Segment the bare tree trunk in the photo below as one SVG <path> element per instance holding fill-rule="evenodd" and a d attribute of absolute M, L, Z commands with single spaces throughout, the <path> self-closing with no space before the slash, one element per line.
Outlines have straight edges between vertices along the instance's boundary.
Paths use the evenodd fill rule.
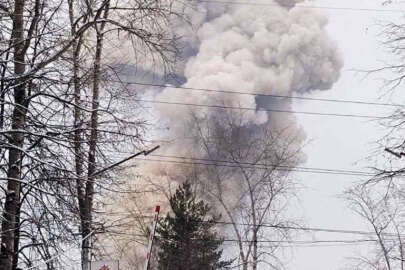
<path fill-rule="evenodd" d="M 253 223 L 253 231 L 252 229 L 253 234 L 252 238 L 253 242 L 252 243 L 253 247 L 252 256 L 253 260 L 252 264 L 252 268 L 253 270 L 257 270 L 258 253 L 257 246 L 257 238 L 258 228 L 256 211 L 255 196 L 255 185 L 252 186 L 249 180 L 249 178 L 244 171 L 242 171 L 247 183 L 249 190 L 250 197 L 250 201 L 251 205 L 250 204 L 251 209 L 250 210 Z"/>
<path fill-rule="evenodd" d="M 253 240 L 253 249 L 252 258 L 253 256 L 252 268 L 253 270 L 257 270 L 258 258 L 257 235 L 257 231 L 255 227 L 254 231 Z"/>
<path fill-rule="evenodd" d="M 17 210 L 15 225 L 15 229 L 14 246 L 14 250 L 12 266 L 12 270 L 16 270 L 18 265 L 19 257 L 19 252 L 18 254 L 20 243 L 20 217 L 21 207 L 21 203 L 19 203 Z"/>
<path fill-rule="evenodd" d="M 17 220 L 17 211 L 20 200 L 20 192 L 21 184 L 19 181 L 21 178 L 21 165 L 22 153 L 20 149 L 23 147 L 24 137 L 23 133 L 19 132 L 13 132 L 8 139 L 11 146 L 9 150 L 7 176 L 8 180 L 5 204 L 3 213 L 2 224 L 0 260 L 0 270 L 11 270 L 13 262 L 15 239 L 15 227 Z M 14 75 L 16 78 L 14 86 L 14 108 L 12 118 L 12 130 L 20 130 L 24 128 L 26 115 L 26 93 L 24 81 L 18 78 L 25 73 L 24 27 L 23 15 L 24 9 L 24 0 L 16 0 L 14 4 L 13 30 L 12 33 L 12 42 L 14 49 Z"/>
<path fill-rule="evenodd" d="M 249 261 L 245 260 L 243 262 L 243 270 L 248 270 L 248 262 Z"/>
<path fill-rule="evenodd" d="M 83 210 L 84 213 L 82 223 L 82 269 L 87 270 L 89 265 L 91 245 L 91 240 L 89 236 L 91 234 L 92 226 L 92 213 L 94 193 L 94 187 L 95 179 L 94 174 L 96 171 L 96 154 L 98 143 L 98 133 L 99 123 L 98 119 L 99 99 L 100 89 L 101 67 L 101 55 L 103 47 L 103 41 L 104 37 L 103 32 L 105 25 L 103 22 L 100 27 L 96 26 L 97 37 L 95 57 L 94 63 L 93 84 L 92 109 L 91 116 L 91 128 L 89 145 L 88 164 L 88 170 L 85 194 L 85 206 Z M 104 18 L 108 18 L 109 1 L 104 11 Z"/>
<path fill-rule="evenodd" d="M 87 270 L 89 265 L 89 249 L 91 244 L 89 235 L 91 232 L 91 216 L 90 218 L 91 210 L 88 200 L 85 188 L 89 183 L 85 184 L 83 172 L 83 163 L 85 159 L 85 152 L 83 149 L 84 146 L 82 142 L 83 138 L 83 131 L 82 126 L 83 117 L 81 95 L 81 86 L 79 74 L 80 70 L 79 60 L 82 41 L 81 37 L 72 44 L 73 52 L 72 51 L 73 71 L 74 104 L 75 102 L 74 113 L 74 143 L 75 164 L 76 184 L 76 188 L 78 203 L 78 207 L 80 212 L 81 230 L 82 239 L 81 260 L 82 269 Z M 69 7 L 69 15 L 71 26 L 71 36 L 77 36 L 74 14 L 74 0 L 68 1 Z"/>

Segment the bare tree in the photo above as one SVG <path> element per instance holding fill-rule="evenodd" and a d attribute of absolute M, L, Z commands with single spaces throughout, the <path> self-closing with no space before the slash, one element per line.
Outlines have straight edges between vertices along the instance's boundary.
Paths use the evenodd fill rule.
<path fill-rule="evenodd" d="M 346 194 L 351 207 L 372 229 L 375 235 L 368 235 L 370 239 L 376 240 L 370 254 L 365 254 L 355 259 L 356 263 L 356 269 L 404 269 L 405 265 L 404 248 L 404 215 L 403 208 L 404 210 L 403 190 L 395 186 L 388 187 L 382 182 L 371 186 L 365 185 L 360 185 L 348 191 Z"/>
<path fill-rule="evenodd" d="M 403 106 L 394 106 L 391 115 L 379 123 L 387 130 L 386 135 L 377 141 L 378 147 L 371 157 L 375 164 L 373 168 L 375 172 L 375 176 L 361 184 L 349 190 L 346 195 L 354 211 L 360 215 L 371 227 L 377 239 L 376 246 L 372 253 L 359 258 L 358 269 L 404 269 L 403 243 L 404 231 L 403 209 L 405 200 L 402 179 L 405 168 L 401 159 L 403 155 L 405 145 L 403 139 L 404 115 Z M 380 36 L 383 40 L 382 44 L 394 57 L 389 61 L 385 61 L 382 66 L 368 72 L 369 75 L 378 74 L 383 76 L 383 89 L 386 96 L 395 97 L 396 93 L 403 84 L 405 76 L 404 53 L 404 46 L 405 27 L 404 23 L 388 22 L 382 22 Z"/>
<path fill-rule="evenodd" d="M 1 1 L 1 35 L 0 39 L 1 89 L 0 102 L 1 144 L 0 153 L 2 189 L 4 196 L 2 211 L 0 270 L 17 269 L 20 256 L 26 265 L 35 265 L 37 259 L 47 262 L 48 268 L 52 268 L 55 262 L 60 256 L 66 241 L 70 242 L 75 239 L 73 227 L 81 222 L 82 264 L 86 270 L 89 253 L 89 234 L 99 229 L 94 225 L 92 214 L 95 210 L 93 205 L 99 191 L 108 189 L 112 181 L 108 180 L 107 173 L 96 175 L 97 171 L 123 156 L 123 146 L 130 143 L 135 151 L 141 145 L 142 121 L 121 111 L 124 99 L 133 94 L 126 91 L 124 85 L 113 82 L 116 72 L 107 61 L 103 61 L 103 43 L 109 39 L 130 38 L 137 53 L 162 64 L 166 71 L 173 66 L 177 52 L 176 39 L 168 29 L 171 16 L 178 16 L 171 1 L 156 1 L 152 4 L 141 1 L 126 2 L 120 1 L 70 1 L 66 2 L 36 0 L 30 1 Z M 34 260 L 26 257 L 28 248 L 34 248 L 38 256 Z M 24 223 L 32 231 L 23 230 Z M 70 31 L 66 31 L 66 25 L 70 26 Z M 46 226 L 47 222 L 55 225 Z"/>
<path fill-rule="evenodd" d="M 236 239 L 241 269 L 259 269 L 261 264 L 266 264 L 273 268 L 279 268 L 281 263 L 277 256 L 279 244 L 263 245 L 263 240 L 280 240 L 290 237 L 287 230 L 264 230 L 263 224 L 280 225 L 288 225 L 294 221 L 290 218 L 286 217 L 285 212 L 290 201 L 294 197 L 295 185 L 290 175 L 289 166 L 295 166 L 300 159 L 300 148 L 296 141 L 296 135 L 287 128 L 283 129 L 273 126 L 269 123 L 258 125 L 253 124 L 247 125 L 243 111 L 223 113 L 209 119 L 194 117 L 195 143 L 201 150 L 195 152 L 203 156 L 208 165 L 202 166 L 196 165 L 194 175 L 201 188 L 201 193 L 206 195 L 210 202 L 214 202 L 219 212 L 223 214 L 223 220 L 231 223 L 231 227 L 226 232 Z"/>

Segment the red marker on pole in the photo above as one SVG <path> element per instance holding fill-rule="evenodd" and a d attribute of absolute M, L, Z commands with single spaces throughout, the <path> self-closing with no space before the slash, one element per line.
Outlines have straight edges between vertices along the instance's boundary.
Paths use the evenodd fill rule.
<path fill-rule="evenodd" d="M 148 245 L 148 249 L 146 257 L 145 265 L 144 266 L 144 270 L 148 270 L 149 266 L 150 259 L 152 252 L 153 241 L 154 239 L 156 228 L 158 217 L 160 210 L 160 206 L 155 206 L 155 213 L 153 222 L 150 233 L 149 241 Z"/>

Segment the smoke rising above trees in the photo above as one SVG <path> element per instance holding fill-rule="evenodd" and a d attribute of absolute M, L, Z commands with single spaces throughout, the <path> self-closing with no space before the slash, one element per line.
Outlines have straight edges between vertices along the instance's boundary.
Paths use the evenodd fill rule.
<path fill-rule="evenodd" d="M 199 165 L 183 166 L 153 162 L 142 162 L 142 170 L 153 179 L 173 179 L 180 182 L 184 179 L 194 179 L 209 199 L 231 223 L 248 220 L 254 226 L 232 229 L 232 235 L 240 238 L 239 257 L 244 269 L 256 269 L 262 253 L 259 246 L 242 244 L 245 239 L 253 243 L 258 239 L 266 236 L 259 229 L 262 222 L 276 222 L 289 225 L 293 220 L 284 216 L 286 207 L 285 199 L 294 194 L 293 182 L 287 172 L 281 173 L 275 169 L 279 165 L 295 166 L 305 159 L 301 149 L 305 136 L 293 115 L 250 110 L 243 108 L 272 108 L 288 110 L 292 105 L 291 101 L 254 95 L 254 93 L 285 95 L 300 95 L 316 90 L 328 90 L 338 80 L 343 63 L 335 42 L 330 39 L 326 31 L 327 18 L 320 13 L 293 7 L 298 1 L 281 1 L 270 1 L 271 6 L 237 5 L 215 2 L 199 3 L 193 23 L 198 26 L 196 32 L 190 32 L 184 27 L 178 30 L 186 36 L 185 44 L 191 49 L 185 51 L 186 60 L 182 70 L 183 87 L 246 92 L 253 95 L 233 94 L 217 92 L 181 91 L 168 87 L 152 96 L 157 101 L 204 105 L 200 107 L 162 104 L 154 104 L 153 109 L 168 128 L 156 136 L 171 142 L 163 146 L 160 153 L 164 155 L 208 160 L 215 165 L 208 168 Z M 243 162 L 256 165 L 265 164 L 265 168 L 244 168 Z M 274 234 L 274 239 L 288 239 L 288 234 Z M 225 163 L 237 168 L 220 167 Z M 270 252 L 272 259 L 276 258 L 276 254 Z"/>

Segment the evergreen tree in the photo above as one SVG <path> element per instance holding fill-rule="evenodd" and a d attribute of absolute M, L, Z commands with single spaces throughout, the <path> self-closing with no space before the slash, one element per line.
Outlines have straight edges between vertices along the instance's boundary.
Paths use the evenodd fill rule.
<path fill-rule="evenodd" d="M 218 235 L 214 227 L 219 217 L 209 216 L 210 207 L 201 200 L 197 200 L 195 195 L 192 190 L 190 183 L 186 182 L 176 190 L 175 194 L 169 198 L 170 204 L 172 211 L 172 215 L 168 214 L 164 219 L 159 220 L 157 229 L 158 241 L 158 270 L 204 270 L 223 269 L 232 263 L 232 260 L 228 261 L 221 261 L 222 249 L 219 248 L 223 241 Z"/>

